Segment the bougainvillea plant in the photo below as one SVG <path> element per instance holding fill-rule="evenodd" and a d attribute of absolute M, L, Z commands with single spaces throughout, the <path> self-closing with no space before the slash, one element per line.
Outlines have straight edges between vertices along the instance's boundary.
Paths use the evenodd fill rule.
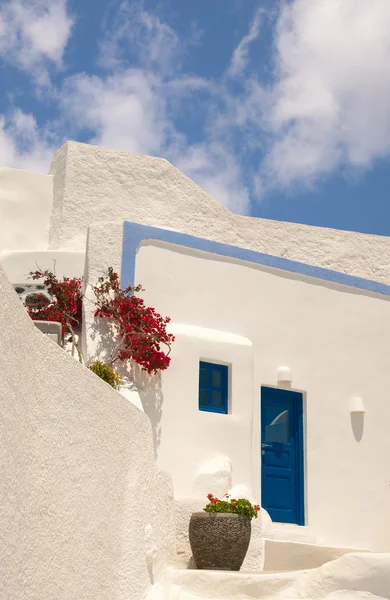
<path fill-rule="evenodd" d="M 249 500 L 241 498 L 241 499 L 232 499 L 229 494 L 225 494 L 222 500 L 219 499 L 213 496 L 210 492 L 207 497 L 209 502 L 203 510 L 206 512 L 215 513 L 231 513 L 240 514 L 246 516 L 250 519 L 258 517 L 258 513 L 260 510 L 260 506 L 251 504 Z"/>
<path fill-rule="evenodd" d="M 44 279 L 43 283 L 47 288 L 51 301 L 48 302 L 46 296 L 38 293 L 35 297 L 36 303 L 27 306 L 28 313 L 33 320 L 50 321 L 60 322 L 62 326 L 62 337 L 64 338 L 67 333 L 71 334 L 72 348 L 76 348 L 79 356 L 79 360 L 82 362 L 81 352 L 77 343 L 74 329 L 81 324 L 82 312 L 82 303 L 83 297 L 80 278 L 70 278 L 64 277 L 61 282 L 51 270 L 38 270 L 30 272 L 30 276 L 33 280 Z"/>
<path fill-rule="evenodd" d="M 167 369 L 170 363 L 170 349 L 175 337 L 167 332 L 167 326 L 170 321 L 169 317 L 162 317 L 154 308 L 146 306 L 144 300 L 135 294 L 144 291 L 142 286 L 131 286 L 121 290 L 119 275 L 109 268 L 107 273 L 98 279 L 97 285 L 93 289 L 95 300 L 95 318 L 107 320 L 113 329 L 114 347 L 109 362 L 110 367 L 117 361 L 124 362 L 132 359 L 150 374 Z M 76 347 L 81 363 L 82 357 L 74 329 L 81 325 L 83 296 L 82 289 L 82 280 L 78 278 L 64 278 L 61 282 L 51 270 L 38 270 L 30 273 L 30 277 L 35 280 L 43 278 L 51 299 L 50 303 L 42 293 L 41 303 L 37 294 L 35 305 L 26 307 L 33 320 L 57 321 L 61 323 L 63 338 L 67 333 L 71 333 L 72 349 Z"/>
<path fill-rule="evenodd" d="M 167 324 L 171 321 L 169 317 L 162 317 L 154 308 L 146 306 L 143 299 L 134 294 L 144 291 L 142 286 L 130 286 L 124 289 L 121 288 L 118 274 L 109 268 L 107 274 L 99 278 L 94 290 L 96 307 L 95 317 L 109 320 L 116 330 L 117 340 L 110 362 L 133 360 L 150 374 L 158 371 L 167 369 L 170 363 L 169 355 L 174 336 L 166 331 Z"/>

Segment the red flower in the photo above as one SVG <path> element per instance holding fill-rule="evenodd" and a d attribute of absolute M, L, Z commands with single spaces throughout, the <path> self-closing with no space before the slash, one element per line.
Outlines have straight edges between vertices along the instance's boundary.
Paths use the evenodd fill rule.
<path fill-rule="evenodd" d="M 233 510 L 236 508 L 236 504 L 233 504 L 231 505 Z"/>
<path fill-rule="evenodd" d="M 207 496 L 207 498 L 211 501 L 213 498 L 213 496 L 210 492 Z"/>
<path fill-rule="evenodd" d="M 47 287 L 52 300 L 44 305 L 33 306 L 29 306 L 28 310 L 30 317 L 34 320 L 55 321 L 62 324 L 62 336 L 71 332 L 71 329 L 80 324 L 82 315 L 82 303 L 81 278 L 63 278 L 63 281 L 59 281 L 53 273 L 49 271 L 38 271 L 29 273 L 33 280 L 45 278 L 43 284 Z"/>
<path fill-rule="evenodd" d="M 255 511 L 260 511 L 260 506 L 259 505 L 255 505 L 254 508 L 257 510 Z"/>
<path fill-rule="evenodd" d="M 130 286 L 124 290 L 120 287 L 119 276 L 110 268 L 106 276 L 99 278 L 98 284 L 94 289 L 97 308 L 95 316 L 101 318 L 109 318 L 117 331 L 118 337 L 122 340 L 117 357 L 121 361 L 133 360 L 150 374 L 168 368 L 170 361 L 169 353 L 171 344 L 174 340 L 174 336 L 166 332 L 166 327 L 169 322 L 169 318 L 163 318 L 154 308 L 145 306 L 144 301 L 133 293 L 143 291 L 141 286 L 134 287 Z M 168 352 L 164 351 L 161 346 L 167 346 Z"/>
<path fill-rule="evenodd" d="M 121 288 L 118 274 L 110 268 L 105 276 L 100 277 L 97 284 L 93 289 L 95 296 L 95 318 L 104 319 L 109 319 L 115 331 L 119 344 L 115 360 L 125 361 L 132 360 L 139 364 L 142 368 L 150 374 L 167 369 L 170 364 L 170 348 L 175 338 L 165 330 L 171 319 L 162 317 L 154 308 L 145 306 L 144 300 L 134 294 L 143 291 L 141 286 L 130 286 L 125 289 Z M 53 301 L 44 306 L 29 306 L 28 311 L 32 319 L 39 320 L 56 321 L 61 323 L 63 336 L 67 333 L 71 333 L 73 328 L 81 324 L 83 295 L 81 278 L 65 278 L 61 281 L 50 271 L 38 270 L 30 273 L 33 280 L 43 279 Z"/>

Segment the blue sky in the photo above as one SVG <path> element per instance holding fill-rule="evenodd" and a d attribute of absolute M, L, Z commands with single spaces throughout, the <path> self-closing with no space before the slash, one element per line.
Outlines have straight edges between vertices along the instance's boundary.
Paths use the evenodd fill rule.
<path fill-rule="evenodd" d="M 386 0 L 257 0 L 162 0 L 6 0 L 0 0 L 0 165 L 46 172 L 55 149 L 68 138 L 133 152 L 165 157 L 230 209 L 242 214 L 385 235 L 390 235 L 390 167 L 390 2 Z"/>

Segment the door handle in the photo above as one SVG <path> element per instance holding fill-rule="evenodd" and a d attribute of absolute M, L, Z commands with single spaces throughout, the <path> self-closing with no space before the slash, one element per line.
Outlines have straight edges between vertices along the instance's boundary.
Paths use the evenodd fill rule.
<path fill-rule="evenodd" d="M 261 446 L 263 448 L 270 448 L 273 446 L 270 444 L 266 444 L 262 443 Z"/>

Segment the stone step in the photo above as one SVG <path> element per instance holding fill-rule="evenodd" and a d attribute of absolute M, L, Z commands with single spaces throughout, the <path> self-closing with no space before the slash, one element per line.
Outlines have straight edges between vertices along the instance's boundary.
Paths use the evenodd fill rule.
<path fill-rule="evenodd" d="M 200 598 L 209 600 L 213 598 L 232 599 L 256 599 L 273 597 L 292 587 L 296 579 L 296 573 L 280 573 L 274 574 L 223 571 L 167 569 L 163 585 L 156 589 L 153 594 L 148 595 L 147 600 L 195 600 Z"/>
<path fill-rule="evenodd" d="M 272 600 L 277 598 L 287 600 L 313 600 L 313 598 L 328 598 L 348 600 L 361 600 L 366 597 L 375 600 L 389 600 L 390 580 L 390 554 L 356 553 L 345 555 L 329 563 L 314 569 L 276 573 L 255 573 L 224 571 L 208 571 L 168 569 L 163 578 L 147 597 L 146 600 Z"/>
<path fill-rule="evenodd" d="M 277 600 L 313 600 L 313 598 L 328 598 L 348 600 L 361 600 L 366 597 L 375 600 L 389 600 L 390 580 L 390 553 L 375 554 L 359 552 L 347 554 L 317 568 L 275 573 L 264 572 L 258 573 L 220 571 L 168 569 L 156 585 L 152 587 L 145 600 Z"/>
<path fill-rule="evenodd" d="M 312 544 L 293 541 L 284 541 L 265 538 L 264 557 L 264 572 L 287 572 L 317 568 L 327 563 L 350 553 L 367 552 L 367 550 L 362 549 L 338 547 L 323 546 L 316 544 Z"/>
<path fill-rule="evenodd" d="M 292 524 L 280 523 L 272 522 L 270 521 L 266 528 L 262 531 L 265 538 L 280 541 L 293 541 L 311 544 L 316 544 L 317 540 L 316 536 L 311 533 L 309 527 Z"/>

